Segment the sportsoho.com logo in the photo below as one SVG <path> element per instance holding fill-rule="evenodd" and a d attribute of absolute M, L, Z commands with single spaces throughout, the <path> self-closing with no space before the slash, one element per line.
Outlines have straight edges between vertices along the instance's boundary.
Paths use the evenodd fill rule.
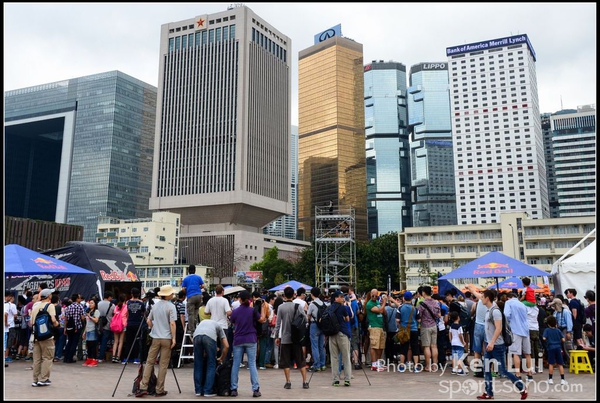
<path fill-rule="evenodd" d="M 479 396 L 485 392 L 485 383 L 483 380 L 467 379 L 445 379 L 440 381 L 438 391 L 448 396 L 449 399 L 456 398 L 464 398 L 465 396 Z M 583 385 L 570 383 L 565 385 L 561 384 L 559 379 L 556 384 L 550 384 L 545 380 L 534 381 L 527 383 L 527 389 L 529 394 L 538 394 L 555 396 L 563 393 L 565 397 L 569 396 L 573 397 L 573 393 L 579 393 L 583 392 Z M 492 379 L 492 389 L 494 394 L 508 394 L 512 393 L 516 394 L 520 393 L 519 389 L 508 379 L 502 378 L 500 380 Z"/>

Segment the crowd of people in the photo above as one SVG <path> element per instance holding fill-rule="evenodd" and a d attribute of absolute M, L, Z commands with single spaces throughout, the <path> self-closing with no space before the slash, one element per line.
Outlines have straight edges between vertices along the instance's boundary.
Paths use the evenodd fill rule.
<path fill-rule="evenodd" d="M 177 294 L 170 285 L 147 291 L 142 297 L 139 289 L 133 288 L 129 295 L 106 292 L 101 301 L 96 297 L 85 299 L 79 293 L 59 301 L 58 294 L 42 283 L 37 291 L 19 295 L 15 305 L 13 292 L 5 292 L 5 366 L 17 359 L 31 360 L 34 368 L 32 386 L 49 386 L 52 362 L 76 363 L 93 368 L 104 362 L 146 364 L 137 397 L 148 395 L 148 384 L 155 365 L 159 366 L 155 395 L 164 396 L 165 371 L 178 360 L 186 329 L 193 337 L 194 388 L 197 396 L 216 396 L 217 367 L 230 362 L 229 396 L 238 396 L 239 370 L 247 365 L 250 374 L 250 386 L 254 397 L 261 396 L 259 371 L 283 368 L 282 384 L 285 389 L 292 389 L 292 370 L 297 368 L 303 389 L 310 388 L 307 373 L 324 371 L 330 366 L 333 386 L 351 386 L 354 371 L 368 368 L 377 373 L 393 368 L 401 372 L 434 372 L 448 364 L 453 374 L 465 376 L 470 373 L 485 379 L 486 391 L 478 398 L 484 400 L 494 398 L 492 377 L 507 377 L 520 390 L 522 400 L 527 397 L 527 383 L 548 368 L 547 382 L 553 383 L 554 367 L 558 368 L 562 383 L 566 384 L 564 365 L 568 365 L 569 350 L 577 349 L 586 350 L 595 368 L 595 291 L 585 292 L 586 304 L 579 300 L 575 289 L 567 289 L 564 296 L 535 295 L 525 278 L 525 291 L 499 292 L 489 289 L 482 292 L 470 286 L 464 296 L 452 288 L 444 295 L 434 294 L 430 286 L 419 287 L 417 291 L 389 295 L 374 289 L 359 297 L 352 287 L 345 286 L 328 294 L 315 287 L 310 290 L 286 288 L 281 292 L 242 292 L 226 297 L 223 285 L 217 285 L 212 296 L 207 292 L 203 281 L 192 268 Z M 37 302 L 49 302 L 54 325 L 54 337 L 49 341 L 32 340 L 32 324 L 43 305 Z M 504 342 L 503 321 L 507 322 L 512 332 L 512 344 Z M 495 359 L 496 367 L 484 364 Z"/>

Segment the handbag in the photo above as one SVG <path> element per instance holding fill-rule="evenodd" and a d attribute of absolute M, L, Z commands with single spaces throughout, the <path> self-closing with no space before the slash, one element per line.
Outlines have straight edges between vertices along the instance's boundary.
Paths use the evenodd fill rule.
<path fill-rule="evenodd" d="M 396 334 L 396 338 L 399 343 L 403 344 L 407 343 L 410 339 L 410 328 L 411 326 L 413 313 L 415 308 L 413 304 L 410 312 L 409 317 L 407 324 L 407 326 L 398 325 L 399 330 Z"/>

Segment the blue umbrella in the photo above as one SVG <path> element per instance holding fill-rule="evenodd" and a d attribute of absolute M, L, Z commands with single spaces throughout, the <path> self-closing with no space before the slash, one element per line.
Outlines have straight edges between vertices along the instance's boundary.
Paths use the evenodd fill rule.
<path fill-rule="evenodd" d="M 296 290 L 301 287 L 305 288 L 307 291 L 312 289 L 312 286 L 307 285 L 294 280 L 291 280 L 284 283 L 269 289 L 269 291 L 280 291 L 284 290 L 288 286 L 294 288 L 292 289 Z"/>
<path fill-rule="evenodd" d="M 495 278 L 498 285 L 498 277 L 527 276 L 549 276 L 549 273 L 546 272 L 496 251 L 487 253 L 483 256 L 453 270 L 449 273 L 439 278 L 443 280 L 462 278 Z"/>
<path fill-rule="evenodd" d="M 501 281 L 497 284 L 488 287 L 489 289 L 493 288 L 502 289 L 521 289 L 525 288 L 525 287 L 522 281 L 519 277 L 512 277 Z M 540 287 L 534 284 L 530 284 L 531 289 L 540 289 Z"/>
<path fill-rule="evenodd" d="M 55 258 L 48 256 L 15 244 L 9 244 L 4 247 L 5 253 L 4 269 L 5 275 L 13 276 L 24 275 L 35 275 L 48 274 L 52 275 L 63 274 L 67 275 L 74 274 L 96 274 L 96 273 Z"/>

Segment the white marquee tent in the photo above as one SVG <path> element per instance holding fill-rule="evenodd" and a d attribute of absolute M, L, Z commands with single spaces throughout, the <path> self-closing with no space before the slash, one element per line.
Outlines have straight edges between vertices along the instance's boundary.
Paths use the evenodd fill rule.
<path fill-rule="evenodd" d="M 553 265 L 551 273 L 553 277 L 555 288 L 555 295 L 559 294 L 563 294 L 565 289 L 574 287 L 577 291 L 577 298 L 585 303 L 584 295 L 587 290 L 596 290 L 596 240 L 582 250 L 569 258 L 563 260 L 559 260 Z"/>

